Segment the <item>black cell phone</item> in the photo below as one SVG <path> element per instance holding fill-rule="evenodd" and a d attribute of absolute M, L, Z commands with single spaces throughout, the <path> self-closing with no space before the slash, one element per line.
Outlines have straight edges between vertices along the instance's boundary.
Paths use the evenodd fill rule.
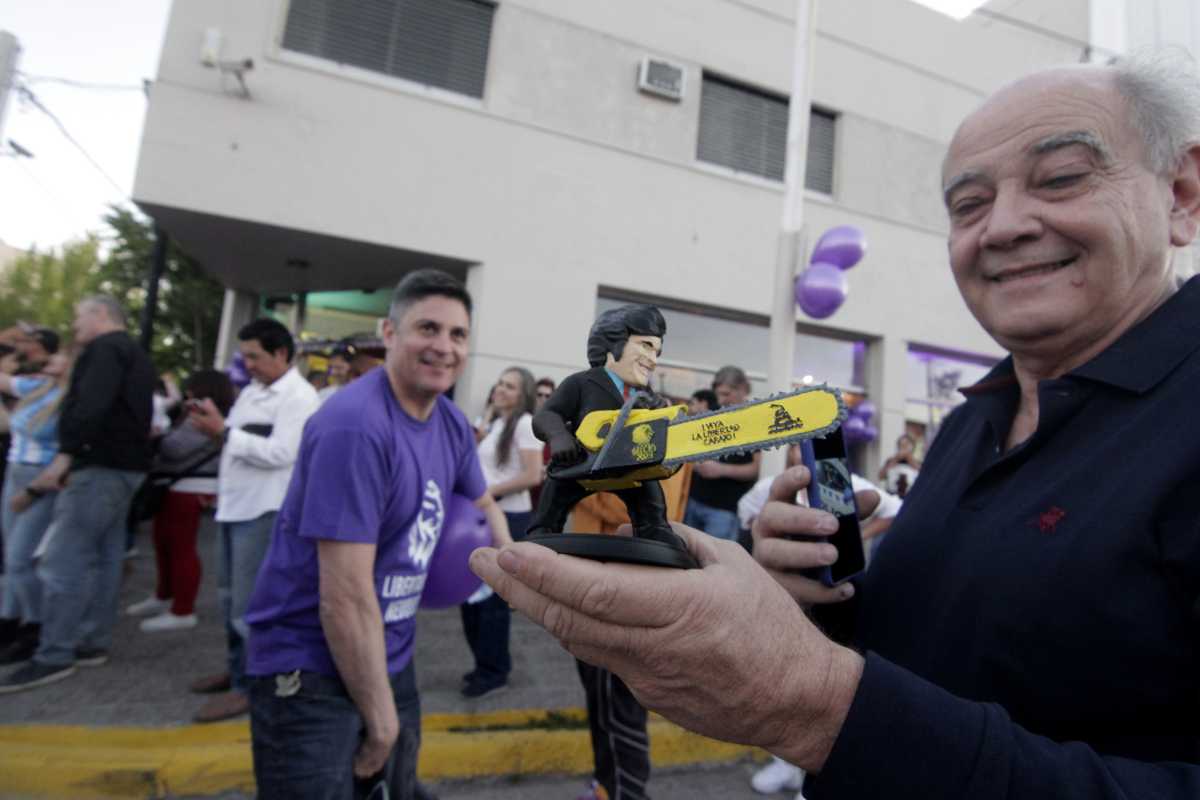
<path fill-rule="evenodd" d="M 833 565 L 804 571 L 810 576 L 818 579 L 827 586 L 835 586 L 862 572 L 865 567 L 865 558 L 858 518 L 858 512 L 843 435 L 840 428 L 823 437 L 804 441 L 800 445 L 803 464 L 811 471 L 812 479 L 807 490 L 809 505 L 832 513 L 838 519 L 839 529 L 827 540 L 837 548 L 838 558 Z M 808 540 L 818 540 L 822 537 L 803 537 Z"/>
<path fill-rule="evenodd" d="M 270 437 L 273 430 L 273 425 L 269 423 L 248 423 L 241 426 L 242 430 L 250 434 L 263 437 Z"/>

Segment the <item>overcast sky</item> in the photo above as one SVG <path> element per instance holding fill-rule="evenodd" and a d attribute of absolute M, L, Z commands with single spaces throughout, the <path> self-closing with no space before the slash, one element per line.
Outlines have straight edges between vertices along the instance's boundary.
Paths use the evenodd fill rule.
<path fill-rule="evenodd" d="M 140 87 L 144 78 L 154 78 L 171 0 L 0 0 L 0 29 L 14 34 L 22 46 L 17 69 L 31 90 L 99 166 L 95 168 L 46 115 L 12 93 L 4 116 L 0 165 L 0 239 L 10 246 L 48 248 L 103 228 L 102 217 L 109 203 L 129 202 L 147 99 L 140 89 L 121 91 L 77 88 L 40 79 L 48 76 L 88 83 Z M 33 159 L 11 157 L 10 138 L 35 155 Z M 107 173 L 116 188 L 100 172 Z"/>

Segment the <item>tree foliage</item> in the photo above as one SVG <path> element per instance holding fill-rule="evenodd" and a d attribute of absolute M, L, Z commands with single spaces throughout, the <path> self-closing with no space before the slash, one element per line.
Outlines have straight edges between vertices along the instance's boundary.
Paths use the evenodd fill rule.
<path fill-rule="evenodd" d="M 172 240 L 168 249 L 165 269 L 159 288 L 151 355 L 159 370 L 185 373 L 211 366 L 215 350 L 224 294 L 221 284 L 204 272 L 199 263 L 187 256 Z M 123 302 L 130 316 L 131 333 L 136 336 L 140 334 L 141 317 L 146 299 L 146 279 L 153 254 L 155 239 L 153 223 L 128 209 L 114 206 L 104 219 L 115 234 L 111 251 L 98 269 L 96 289 L 113 295 Z"/>
<path fill-rule="evenodd" d="M 59 252 L 31 252 L 20 257 L 0 276 L 0 330 L 21 321 L 55 329 L 69 339 L 74 306 L 81 299 L 96 292 L 110 293 L 125 305 L 131 334 L 136 338 L 140 335 L 141 319 L 147 295 L 146 287 L 155 241 L 153 222 L 130 209 L 113 206 L 105 219 L 113 237 L 104 243 L 94 235 L 64 245 Z M 169 246 L 164 274 L 160 283 L 151 354 L 158 371 L 186 373 L 212 365 L 223 302 L 223 287 L 173 243 Z"/>
<path fill-rule="evenodd" d="M 7 328 L 21 321 L 55 329 L 63 335 L 69 333 L 76 303 L 91 291 L 100 267 L 99 242 L 93 235 L 83 240 L 67 243 L 59 253 L 33 250 L 18 257 L 0 276 L 0 328 Z"/>

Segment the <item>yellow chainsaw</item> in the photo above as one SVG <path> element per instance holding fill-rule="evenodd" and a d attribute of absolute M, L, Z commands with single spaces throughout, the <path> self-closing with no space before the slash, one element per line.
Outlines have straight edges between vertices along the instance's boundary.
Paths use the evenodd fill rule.
<path fill-rule="evenodd" d="M 586 460 L 565 468 L 549 470 L 555 479 L 576 480 L 592 491 L 609 491 L 638 486 L 641 481 L 666 479 L 689 461 L 714 459 L 728 454 L 745 453 L 783 446 L 809 438 L 822 436 L 838 427 L 848 414 L 839 391 L 819 385 L 689 417 L 683 404 L 654 410 L 632 408 L 638 396 L 629 398 L 621 409 L 591 412 L 578 424 L 574 435 L 588 454 Z"/>

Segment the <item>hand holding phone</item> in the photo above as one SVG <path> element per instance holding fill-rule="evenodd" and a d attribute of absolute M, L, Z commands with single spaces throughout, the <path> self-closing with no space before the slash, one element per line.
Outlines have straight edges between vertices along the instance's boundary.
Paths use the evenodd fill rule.
<path fill-rule="evenodd" d="M 827 540 L 837 548 L 838 557 L 833 565 L 805 571 L 828 586 L 835 586 L 860 573 L 865 567 L 865 559 L 858 519 L 858 511 L 842 432 L 840 428 L 821 438 L 801 442 L 801 458 L 812 476 L 807 491 L 809 506 L 832 513 L 838 519 L 838 531 Z"/>

